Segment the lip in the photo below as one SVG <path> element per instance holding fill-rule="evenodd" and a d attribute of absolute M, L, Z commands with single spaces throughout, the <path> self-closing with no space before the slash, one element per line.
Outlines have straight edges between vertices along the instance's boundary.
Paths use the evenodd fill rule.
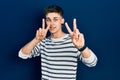
<path fill-rule="evenodd" d="M 49 30 L 53 30 L 57 27 L 50 27 Z"/>

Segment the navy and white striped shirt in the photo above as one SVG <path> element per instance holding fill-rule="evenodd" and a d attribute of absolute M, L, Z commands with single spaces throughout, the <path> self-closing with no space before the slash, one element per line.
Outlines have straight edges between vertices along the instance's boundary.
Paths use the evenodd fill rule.
<path fill-rule="evenodd" d="M 71 40 L 71 37 L 67 34 L 66 36 L 58 39 L 54 39 L 50 37 L 46 38 L 36 45 L 29 56 L 27 55 L 23 55 L 23 54 L 20 50 L 19 56 L 23 58 L 27 58 L 30 57 L 28 58 L 39 56 L 41 55 L 41 64 L 42 66 L 41 65 L 42 75 L 42 80 L 76 80 L 77 64 L 78 61 L 80 60 L 86 65 L 91 67 L 96 65 L 97 61 L 97 58 L 93 52 L 91 52 L 92 54 L 90 58 L 88 59 L 83 58 L 80 52 L 73 44 Z"/>

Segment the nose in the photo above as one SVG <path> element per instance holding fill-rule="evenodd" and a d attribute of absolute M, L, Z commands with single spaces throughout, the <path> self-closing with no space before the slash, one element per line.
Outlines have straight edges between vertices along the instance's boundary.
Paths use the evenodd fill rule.
<path fill-rule="evenodd" d="M 54 21 L 52 19 L 50 22 L 50 25 L 53 25 L 54 23 Z"/>

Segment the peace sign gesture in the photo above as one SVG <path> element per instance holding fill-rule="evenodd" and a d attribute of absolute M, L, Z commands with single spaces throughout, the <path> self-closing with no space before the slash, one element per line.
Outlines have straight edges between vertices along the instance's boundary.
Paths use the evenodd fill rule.
<path fill-rule="evenodd" d="M 35 38 L 39 41 L 43 40 L 45 38 L 48 31 L 50 25 L 49 24 L 45 30 L 45 19 L 42 19 L 42 28 L 39 28 L 36 32 L 36 37 Z"/>
<path fill-rule="evenodd" d="M 83 47 L 85 43 L 84 36 L 82 33 L 81 34 L 77 27 L 76 23 L 76 19 L 73 19 L 73 31 L 71 30 L 66 21 L 65 25 L 72 39 L 73 44 L 77 47 L 76 48 L 80 49 L 81 48 Z"/>

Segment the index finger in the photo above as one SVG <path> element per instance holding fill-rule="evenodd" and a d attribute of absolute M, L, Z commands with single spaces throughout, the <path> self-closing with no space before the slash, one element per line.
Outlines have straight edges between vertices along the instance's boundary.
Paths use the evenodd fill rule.
<path fill-rule="evenodd" d="M 72 32 L 70 28 L 67 23 L 66 21 L 65 25 L 69 33 L 71 34 Z"/>
<path fill-rule="evenodd" d="M 45 19 L 43 17 L 42 22 L 42 29 L 45 29 Z"/>
<path fill-rule="evenodd" d="M 50 25 L 50 24 L 48 24 L 46 29 L 48 32 Z"/>

